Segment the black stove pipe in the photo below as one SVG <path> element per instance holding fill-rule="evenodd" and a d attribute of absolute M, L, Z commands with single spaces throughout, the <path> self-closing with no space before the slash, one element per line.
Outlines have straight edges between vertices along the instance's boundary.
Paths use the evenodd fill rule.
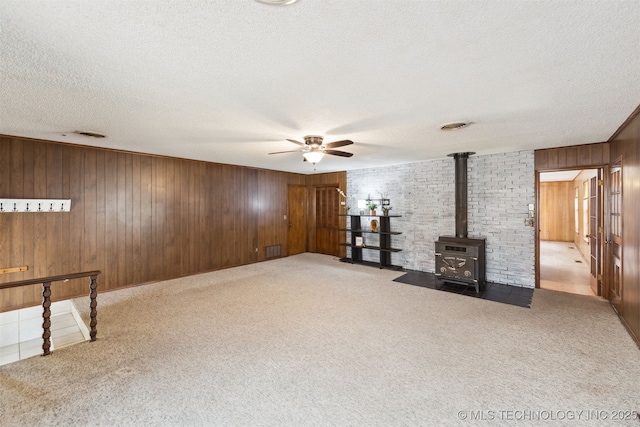
<path fill-rule="evenodd" d="M 447 156 L 453 157 L 455 162 L 455 236 L 459 238 L 468 238 L 468 208 L 467 185 L 467 160 L 469 156 L 475 154 L 474 152 L 451 153 Z"/>

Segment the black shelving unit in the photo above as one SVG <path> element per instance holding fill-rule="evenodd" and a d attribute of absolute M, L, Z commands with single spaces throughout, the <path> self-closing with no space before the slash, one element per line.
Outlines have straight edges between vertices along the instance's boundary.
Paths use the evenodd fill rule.
<path fill-rule="evenodd" d="M 401 215 L 358 215 L 342 214 L 340 215 L 350 217 L 350 228 L 340 230 L 350 232 L 350 241 L 339 244 L 351 248 L 351 257 L 342 258 L 341 261 L 375 266 L 382 268 L 398 270 L 402 270 L 402 266 L 396 266 L 391 263 L 391 253 L 395 252 L 399 252 L 403 249 L 393 248 L 391 244 L 391 236 L 403 234 L 400 232 L 391 231 L 391 218 L 397 218 Z M 356 245 L 356 237 L 362 237 L 367 234 L 375 234 L 379 235 L 379 246 L 373 246 L 367 245 L 366 240 L 364 246 Z M 361 217 L 371 217 L 379 219 L 379 227 L 378 231 L 374 231 L 367 229 L 362 229 Z M 371 250 L 379 252 L 380 260 L 378 263 L 368 261 L 364 261 L 362 256 L 363 250 Z"/>

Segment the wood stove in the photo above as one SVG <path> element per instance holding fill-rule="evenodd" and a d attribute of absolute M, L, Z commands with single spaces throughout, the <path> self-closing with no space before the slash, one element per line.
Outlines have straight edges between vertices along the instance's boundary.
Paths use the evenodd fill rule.
<path fill-rule="evenodd" d="M 483 286 L 485 281 L 485 239 L 477 239 L 469 238 L 465 239 L 451 236 L 440 236 L 438 241 L 435 242 L 436 270 L 435 275 L 442 282 L 450 282 L 462 284 L 473 284 L 477 293 L 481 286 Z"/>
<path fill-rule="evenodd" d="M 476 292 L 485 284 L 486 270 L 486 242 L 484 238 L 468 238 L 467 223 L 467 158 L 475 153 L 466 152 L 450 154 L 455 160 L 455 236 L 439 236 L 439 240 L 435 242 L 435 276 L 441 283 L 448 282 L 474 285 Z"/>

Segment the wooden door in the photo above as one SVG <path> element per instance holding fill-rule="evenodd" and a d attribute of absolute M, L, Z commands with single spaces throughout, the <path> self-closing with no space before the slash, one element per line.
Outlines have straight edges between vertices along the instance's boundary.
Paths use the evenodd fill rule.
<path fill-rule="evenodd" d="M 337 191 L 337 185 L 316 187 L 316 253 L 339 256 L 340 247 L 339 244 L 339 211 L 340 203 L 339 194 Z"/>
<path fill-rule="evenodd" d="M 294 255 L 306 252 L 308 244 L 307 226 L 308 196 L 307 187 L 303 186 L 290 185 L 288 188 L 288 218 L 289 224 L 287 240 L 288 255 Z"/>
<path fill-rule="evenodd" d="M 607 258 L 608 287 L 609 291 L 607 296 L 618 313 L 622 314 L 622 294 L 623 290 L 622 273 L 622 228 L 623 224 L 622 211 L 622 199 L 623 195 L 622 180 L 622 160 L 618 159 L 611 167 L 610 172 L 609 216 L 609 226 L 608 235 L 606 240 Z"/>
<path fill-rule="evenodd" d="M 590 178 L 589 209 L 589 234 L 590 256 L 590 285 L 595 295 L 602 295 L 602 267 L 601 254 L 603 226 L 602 221 L 602 170 L 599 169 L 596 177 Z"/>

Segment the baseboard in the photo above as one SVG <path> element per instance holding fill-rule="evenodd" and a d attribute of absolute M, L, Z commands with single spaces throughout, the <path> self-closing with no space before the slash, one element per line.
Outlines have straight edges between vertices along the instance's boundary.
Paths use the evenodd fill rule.
<path fill-rule="evenodd" d="M 633 330 L 624 318 L 623 316 L 622 316 L 616 311 L 621 322 L 640 350 L 640 340 Z"/>

